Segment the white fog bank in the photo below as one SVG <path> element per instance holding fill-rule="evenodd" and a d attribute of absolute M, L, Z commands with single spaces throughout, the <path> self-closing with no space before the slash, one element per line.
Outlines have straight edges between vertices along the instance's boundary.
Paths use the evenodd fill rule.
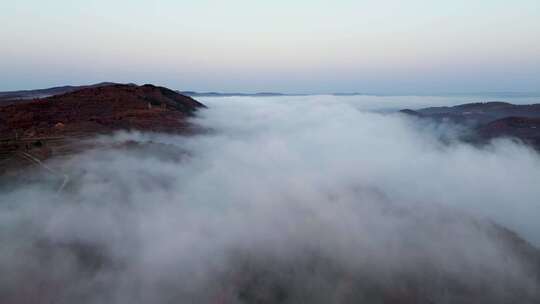
<path fill-rule="evenodd" d="M 64 162 L 54 161 L 50 165 L 69 174 L 72 181 L 60 195 L 42 182 L 19 185 L 0 193 L 0 270 L 12 276 L 0 279 L 0 296 L 3 290 L 7 299 L 21 300 L 20 285 L 34 290 L 25 301 L 34 302 L 33 296 L 45 299 L 60 299 L 58 303 L 161 303 L 177 301 L 188 303 L 249 303 L 250 295 L 238 295 L 230 285 L 242 285 L 249 270 L 258 269 L 292 289 L 287 303 L 321 303 L 342 302 L 344 286 L 334 277 L 335 269 L 345 272 L 349 281 L 372 282 L 377 286 L 400 286 L 403 276 L 426 287 L 425 293 L 437 303 L 460 303 L 446 288 L 450 281 L 480 289 L 489 286 L 489 301 L 503 303 L 509 289 L 516 287 L 525 300 L 539 297 L 538 281 L 521 257 L 493 235 L 498 233 L 485 223 L 494 222 L 511 229 L 533 244 L 540 245 L 540 157 L 534 150 L 507 140 L 499 140 L 481 149 L 458 141 L 459 128 L 431 125 L 397 113 L 380 113 L 375 110 L 429 105 L 426 100 L 394 100 L 389 107 L 352 98 L 308 97 L 202 99 L 210 107 L 192 121 L 208 130 L 205 134 L 188 137 L 154 134 L 122 133 L 98 139 L 104 143 L 131 140 L 139 144 L 90 151 Z M 73 256 L 71 247 L 93 254 Z M 97 274 L 86 268 L 81 264 L 99 265 Z M 236 299 L 220 302 L 221 297 Z"/>
<path fill-rule="evenodd" d="M 196 122 L 209 128 L 218 130 L 215 136 L 190 142 L 199 155 L 205 155 L 216 162 L 214 169 L 255 175 L 262 174 L 261 178 L 277 180 L 284 187 L 291 191 L 296 183 L 307 184 L 316 191 L 320 191 L 322 186 L 337 189 L 359 186 L 377 188 L 393 201 L 408 203 L 442 204 L 481 216 L 486 216 L 519 231 L 536 244 L 540 243 L 540 155 L 528 147 L 516 144 L 504 139 L 494 141 L 490 146 L 479 148 L 455 140 L 449 145 L 439 142 L 440 134 L 451 136 L 460 132 L 459 128 L 448 125 L 430 125 L 405 115 L 388 113 L 388 109 L 419 108 L 433 106 L 448 106 L 476 101 L 472 98 L 395 96 L 391 97 L 355 96 L 349 97 L 313 96 L 285 98 L 241 98 L 231 99 L 209 98 L 203 101 L 212 107 Z M 516 99 L 511 102 L 526 104 L 533 101 L 528 99 Z M 244 166 L 238 166 L 234 160 L 240 161 Z"/>

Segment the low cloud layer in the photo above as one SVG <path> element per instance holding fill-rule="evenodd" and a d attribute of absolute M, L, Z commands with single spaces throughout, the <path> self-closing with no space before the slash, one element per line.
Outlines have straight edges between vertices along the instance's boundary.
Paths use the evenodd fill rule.
<path fill-rule="evenodd" d="M 494 303 L 518 297 L 526 302 L 539 298 L 538 276 L 527 259 L 529 252 L 516 251 L 517 238 L 497 225 L 510 228 L 531 243 L 540 245 L 540 203 L 540 157 L 534 150 L 507 140 L 498 140 L 483 148 L 459 142 L 460 128 L 428 124 L 400 114 L 373 112 L 385 106 L 331 97 L 306 97 L 298 98 L 268 98 L 208 99 L 209 107 L 193 121 L 209 131 L 191 138 L 153 134 L 125 133 L 98 139 L 105 147 L 49 164 L 69 174 L 71 181 L 61 194 L 55 193 L 55 178 L 46 177 L 0 192 L 0 271 L 10 275 L 0 278 L 0 297 L 7 302 L 39 302 L 44 299 L 60 303 L 177 303 L 344 303 L 381 299 L 377 292 L 384 291 L 385 297 L 459 303 L 462 289 L 489 290 L 474 298 Z M 408 285 L 424 287 L 407 293 Z M 394 103 L 393 108 L 412 105 Z M 114 145 L 129 140 L 129 144 Z"/>

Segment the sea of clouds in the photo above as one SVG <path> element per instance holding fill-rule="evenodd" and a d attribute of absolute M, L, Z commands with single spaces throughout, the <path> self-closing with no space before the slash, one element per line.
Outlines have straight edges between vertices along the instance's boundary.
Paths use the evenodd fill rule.
<path fill-rule="evenodd" d="M 534 245 L 540 245 L 540 155 L 528 147 L 504 138 L 483 146 L 474 146 L 458 140 L 464 130 L 456 126 L 423 122 L 392 110 L 461 103 L 463 99 L 435 97 L 357 97 L 303 96 L 271 98 L 208 98 L 201 101 L 210 107 L 192 120 L 206 131 L 190 137 L 124 132 L 96 139 L 100 147 L 62 161 L 53 159 L 48 165 L 70 176 L 70 183 L 58 194 L 56 177 L 45 175 L 23 184 L 14 184 L 0 194 L 0 297 L 4 302 L 107 303 L 274 303 L 327 303 L 369 299 L 370 294 L 357 288 L 353 296 L 346 285 L 361 281 L 366 291 L 399 288 L 404 281 L 425 286 L 425 297 L 439 303 L 448 302 L 459 303 L 460 299 L 448 287 L 449 282 L 487 291 L 486 302 L 507 301 L 517 290 L 524 301 L 539 297 L 538 277 L 501 236 L 497 225 L 506 226 Z"/>

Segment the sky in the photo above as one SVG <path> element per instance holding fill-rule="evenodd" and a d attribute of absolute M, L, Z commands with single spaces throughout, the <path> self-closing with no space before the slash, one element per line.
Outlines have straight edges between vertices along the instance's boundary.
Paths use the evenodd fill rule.
<path fill-rule="evenodd" d="M 214 0 L 181 1 L 103 0 L 18 0 L 0 2 L 0 90 L 28 89 L 70 84 L 86 84 L 104 81 L 152 83 L 182 90 L 241 92 L 273 91 L 297 93 L 361 92 L 387 94 L 410 94 L 519 91 L 523 92 L 540 91 L 540 0 L 458 0 L 452 1 L 402 0 L 298 0 L 294 1 Z"/>

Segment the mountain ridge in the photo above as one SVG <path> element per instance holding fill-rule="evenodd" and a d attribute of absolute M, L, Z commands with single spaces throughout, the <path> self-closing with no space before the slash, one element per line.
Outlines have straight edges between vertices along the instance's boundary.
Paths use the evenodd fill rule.
<path fill-rule="evenodd" d="M 22 103 L 14 103 L 0 106 L 0 163 L 5 160 L 16 159 L 21 153 L 42 160 L 55 156 L 61 150 L 69 152 L 80 146 L 80 139 L 121 130 L 183 134 L 190 134 L 196 131 L 196 127 L 188 121 L 198 110 L 207 107 L 192 98 L 179 94 L 172 90 L 148 84 L 140 86 L 132 85 L 111 84 L 102 86 L 87 87 L 74 91 L 48 97 L 29 100 Z"/>
<path fill-rule="evenodd" d="M 479 103 L 470 103 L 447 107 L 431 107 L 414 110 L 410 109 L 404 109 L 399 112 L 422 119 L 429 119 L 439 123 L 446 122 L 467 126 L 471 133 L 467 136 L 467 140 L 481 143 L 489 141 L 495 138 L 504 137 L 516 139 L 530 145 L 540 151 L 540 104 L 517 105 L 506 102 L 496 101 L 491 102 Z"/>

